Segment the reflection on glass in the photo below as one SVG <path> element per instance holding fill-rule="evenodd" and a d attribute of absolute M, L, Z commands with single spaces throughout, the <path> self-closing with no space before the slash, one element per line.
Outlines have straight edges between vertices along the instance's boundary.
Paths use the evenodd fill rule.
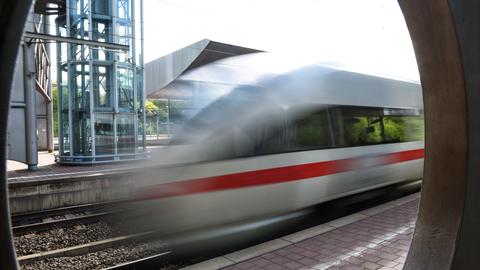
<path fill-rule="evenodd" d="M 118 103 L 119 111 L 124 111 L 133 112 L 134 108 L 133 103 L 134 103 L 133 90 L 133 73 L 131 69 L 123 68 L 118 67 L 117 72 L 117 79 L 118 99 Z"/>
<path fill-rule="evenodd" d="M 111 88 L 111 66 L 94 66 L 93 75 L 93 87 L 95 110 L 99 110 L 106 111 L 104 110 L 112 111 L 113 107 Z"/>
<path fill-rule="evenodd" d="M 137 145 L 137 152 L 141 152 L 145 151 L 144 129 L 144 114 L 138 114 L 138 126 Z"/>
<path fill-rule="evenodd" d="M 134 121 L 135 119 L 133 114 L 122 114 L 117 116 L 117 145 L 118 153 L 130 153 L 135 151 L 135 126 Z"/>
<path fill-rule="evenodd" d="M 73 154 L 77 156 L 87 156 L 91 155 L 91 142 L 90 121 L 89 112 L 79 111 L 74 111 L 72 114 L 73 144 Z"/>
<path fill-rule="evenodd" d="M 114 139 L 113 122 L 113 114 L 96 114 L 95 119 L 95 144 L 96 154 L 100 155 L 107 154 L 114 154 L 114 142 L 113 137 Z"/>

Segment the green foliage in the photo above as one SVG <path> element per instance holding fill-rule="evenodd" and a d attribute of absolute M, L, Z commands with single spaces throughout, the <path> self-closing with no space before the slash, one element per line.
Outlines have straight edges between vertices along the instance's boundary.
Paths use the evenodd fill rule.
<path fill-rule="evenodd" d="M 145 103 L 146 119 L 146 135 L 152 135 L 157 134 L 157 120 L 160 123 L 165 123 L 167 120 L 167 101 L 165 100 L 147 99 Z M 160 133 L 162 131 L 158 131 Z"/>
<path fill-rule="evenodd" d="M 159 110 L 158 106 L 153 102 L 152 101 L 147 99 L 145 103 L 145 109 L 147 114 L 157 114 Z"/>
<path fill-rule="evenodd" d="M 347 145 L 364 145 L 385 142 L 406 142 L 410 141 L 423 140 L 424 134 L 424 125 L 423 116 L 384 116 L 383 118 L 375 117 L 359 117 L 349 118 L 344 120 L 344 126 L 345 130 L 344 134 Z M 382 130 L 381 121 L 383 121 L 383 137 L 382 134 Z"/>
<path fill-rule="evenodd" d="M 297 146 L 309 148 L 316 147 L 323 147 L 328 146 L 330 142 L 329 138 L 330 135 L 325 127 L 328 127 L 328 120 L 327 116 L 325 112 L 321 112 L 316 114 L 311 115 L 295 123 L 296 137 L 296 142 Z"/>

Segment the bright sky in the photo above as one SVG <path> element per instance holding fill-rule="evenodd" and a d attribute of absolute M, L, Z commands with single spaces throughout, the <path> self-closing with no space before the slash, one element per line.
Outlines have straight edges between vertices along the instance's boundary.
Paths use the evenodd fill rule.
<path fill-rule="evenodd" d="M 226 43 L 274 52 L 287 53 L 314 61 L 340 62 L 352 66 L 411 79 L 418 80 L 418 72 L 411 42 L 402 14 L 396 0 L 370 0 L 366 1 L 352 0 L 144 0 L 145 60 L 147 62 L 205 38 Z"/>

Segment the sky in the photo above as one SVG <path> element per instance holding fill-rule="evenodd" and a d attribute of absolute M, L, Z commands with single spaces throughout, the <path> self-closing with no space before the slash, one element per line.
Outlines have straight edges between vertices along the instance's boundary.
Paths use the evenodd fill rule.
<path fill-rule="evenodd" d="M 212 0 L 144 0 L 144 51 L 145 63 L 205 38 L 216 41 L 268 51 L 281 55 L 289 55 L 317 62 L 333 62 L 413 80 L 419 80 L 418 71 L 410 38 L 403 16 L 396 0 Z"/>

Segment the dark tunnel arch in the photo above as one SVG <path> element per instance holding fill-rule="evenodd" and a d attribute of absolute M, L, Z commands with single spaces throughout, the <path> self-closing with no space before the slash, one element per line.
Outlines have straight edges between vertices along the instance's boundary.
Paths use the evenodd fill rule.
<path fill-rule="evenodd" d="M 426 154 L 422 197 L 418 219 L 411 248 L 404 269 L 427 269 L 431 270 L 454 269 L 475 269 L 479 260 L 478 251 L 480 247 L 480 213 L 480 113 L 480 43 L 480 1 L 446 0 L 398 0 L 409 29 L 418 62 L 424 94 L 426 125 Z M 0 56 L 3 62 L 0 66 L 0 144 L 0 170 L 2 182 L 0 189 L 0 240 L 2 244 L 0 257 L 2 269 L 17 269 L 17 264 L 10 229 L 6 167 L 6 131 L 10 93 L 14 64 L 23 28 L 32 0 L 0 2 Z"/>

